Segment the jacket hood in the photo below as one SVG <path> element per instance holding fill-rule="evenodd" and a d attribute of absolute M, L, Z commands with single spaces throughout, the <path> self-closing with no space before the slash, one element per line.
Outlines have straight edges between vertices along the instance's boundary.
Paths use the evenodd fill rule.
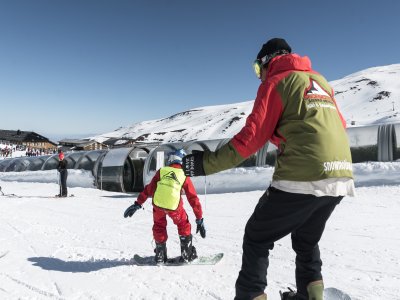
<path fill-rule="evenodd" d="M 297 54 L 289 54 L 285 55 L 282 55 L 275 57 L 269 62 L 268 69 L 267 78 L 275 75 L 282 72 L 289 71 L 312 71 L 311 67 L 311 63 L 310 59 L 306 56 L 302 57 Z"/>

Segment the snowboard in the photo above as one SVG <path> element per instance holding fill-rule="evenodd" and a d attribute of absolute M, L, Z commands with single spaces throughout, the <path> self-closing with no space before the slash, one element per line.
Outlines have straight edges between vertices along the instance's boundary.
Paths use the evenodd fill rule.
<path fill-rule="evenodd" d="M 172 258 L 168 258 L 167 262 L 163 263 L 156 263 L 154 259 L 154 255 L 152 256 L 141 256 L 137 254 L 134 255 L 134 260 L 137 265 L 144 266 L 158 266 L 156 265 L 165 266 L 173 266 L 196 265 L 214 265 L 220 261 L 223 257 L 224 253 L 217 253 L 219 254 L 215 254 L 207 256 L 200 256 L 194 260 L 189 262 L 186 262 L 180 261 L 181 256 L 174 257 Z"/>
<path fill-rule="evenodd" d="M 351 297 L 346 293 L 338 289 L 330 287 L 331 288 L 325 288 L 324 291 L 324 300 L 351 300 Z"/>
<path fill-rule="evenodd" d="M 24 198 L 21 196 L 19 196 L 15 194 L 6 194 L 2 193 L 4 194 L 0 194 L 0 196 L 2 196 L 10 198 Z"/>
<path fill-rule="evenodd" d="M 71 194 L 66 197 L 61 197 L 60 195 L 56 195 L 53 197 L 58 198 L 63 198 L 74 197 L 74 194 Z"/>
<path fill-rule="evenodd" d="M 331 288 L 325 288 L 324 291 L 324 300 L 351 300 L 351 298 L 349 295 L 342 291 L 338 289 L 330 287 Z M 281 292 L 280 294 L 282 299 L 283 299 L 282 294 Z M 289 288 L 290 291 L 294 291 L 292 290 Z"/>
<path fill-rule="evenodd" d="M 0 196 L 11 197 L 16 197 L 21 198 L 21 197 L 17 195 L 12 193 L 13 194 L 4 194 L 4 191 L 3 193 L 2 189 L 0 185 Z"/>

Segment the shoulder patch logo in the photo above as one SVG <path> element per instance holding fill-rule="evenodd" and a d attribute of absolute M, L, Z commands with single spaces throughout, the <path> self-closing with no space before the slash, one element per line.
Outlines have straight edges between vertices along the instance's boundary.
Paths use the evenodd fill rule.
<path fill-rule="evenodd" d="M 326 109 L 324 108 L 336 110 L 336 106 L 334 101 L 333 99 L 326 90 L 324 90 L 318 82 L 312 79 L 310 79 L 310 84 L 304 93 L 304 100 L 306 107 L 307 111 L 309 109 Z"/>
<path fill-rule="evenodd" d="M 318 95 L 330 97 L 330 96 L 316 81 L 312 80 L 309 82 L 311 83 L 308 89 L 307 89 L 305 94 L 308 95 Z"/>

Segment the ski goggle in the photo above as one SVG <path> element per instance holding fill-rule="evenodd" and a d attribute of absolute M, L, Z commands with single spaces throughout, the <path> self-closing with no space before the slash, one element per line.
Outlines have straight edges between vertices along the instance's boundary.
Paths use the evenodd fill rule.
<path fill-rule="evenodd" d="M 271 58 L 267 55 L 260 59 L 256 59 L 253 63 L 253 69 L 257 77 L 260 79 L 261 77 L 262 67 L 263 69 L 264 65 L 268 63 L 270 59 Z"/>
<path fill-rule="evenodd" d="M 253 64 L 253 68 L 256 75 L 259 79 L 261 78 L 262 68 L 270 62 L 270 60 L 279 55 L 289 54 L 290 52 L 290 51 L 283 49 L 281 49 L 269 55 L 267 55 L 259 59 L 256 59 Z"/>

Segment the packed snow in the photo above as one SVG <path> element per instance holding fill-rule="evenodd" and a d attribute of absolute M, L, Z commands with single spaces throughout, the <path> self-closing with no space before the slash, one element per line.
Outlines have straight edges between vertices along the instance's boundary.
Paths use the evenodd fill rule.
<path fill-rule="evenodd" d="M 131 219 L 123 219 L 124 210 L 135 201 L 137 195 L 104 191 L 95 188 L 92 173 L 82 170 L 69 170 L 68 182 L 69 192 L 75 197 L 55 198 L 59 191 L 57 170 L 29 172 L 0 172 L 0 286 L 0 299 L 173 299 L 216 300 L 233 299 L 235 281 L 241 266 L 242 242 L 244 227 L 258 200 L 268 186 L 273 172 L 271 167 L 231 169 L 212 176 L 193 178 L 203 207 L 207 235 L 206 240 L 195 234 L 194 243 L 200 256 L 224 252 L 224 258 L 214 266 L 187 265 L 178 267 L 164 266 L 138 266 L 133 259 L 134 254 L 151 255 L 155 244 L 152 238 L 152 210 L 150 198 Z M 326 287 L 336 287 L 350 294 L 354 300 L 375 299 L 400 299 L 400 162 L 370 162 L 353 164 L 357 194 L 354 198 L 345 197 L 331 216 L 320 244 L 323 262 L 323 273 Z M 162 119 L 137 123 L 93 138 L 102 142 L 110 138 L 156 143 L 228 138 L 240 130 L 252 108 L 253 100 L 241 103 L 197 108 Z M 367 69 L 332 82 L 339 107 L 350 126 L 399 122 L 400 92 L 400 64 Z M 279 291 L 294 287 L 294 253 L 291 248 L 289 236 L 276 243 L 271 255 L 267 291 L 269 300 L 279 300 Z M 168 229 L 169 239 L 167 244 L 169 257 L 181 254 L 176 227 L 169 220 Z M 185 207 L 193 225 L 195 216 L 185 199 Z"/>
<path fill-rule="evenodd" d="M 134 254 L 149 255 L 153 253 L 154 242 L 152 238 L 152 209 L 150 200 L 130 219 L 123 219 L 123 212 L 135 200 L 137 195 L 104 191 L 94 188 L 90 172 L 71 170 L 68 180 L 69 190 L 76 197 L 54 198 L 58 191 L 57 174 L 54 170 L 16 173 L 0 173 L 0 184 L 3 193 L 10 196 L 0 196 L 0 299 L 214 299 L 233 299 L 235 281 L 241 265 L 241 246 L 244 227 L 255 206 L 271 179 L 273 168 L 232 169 L 212 176 L 195 178 L 195 185 L 202 191 L 207 184 L 207 195 L 203 192 L 199 196 L 203 206 L 207 237 L 203 239 L 195 234 L 194 243 L 200 255 L 205 255 L 223 252 L 224 258 L 215 266 L 137 266 L 132 258 Z M 353 299 L 400 299 L 400 239 L 398 233 L 400 229 L 400 162 L 354 164 L 357 190 L 357 196 L 353 198 L 344 198 L 331 217 L 320 245 L 324 263 L 323 271 L 326 287 L 338 287 L 350 294 Z M 279 300 L 279 291 L 294 286 L 294 255 L 290 243 L 290 238 L 286 237 L 276 243 L 271 255 L 267 291 L 269 300 Z M 168 227 L 169 240 L 167 244 L 169 257 L 179 255 L 180 251 L 176 227 L 169 220 Z M 186 199 L 185 207 L 193 225 L 194 215 Z"/>

